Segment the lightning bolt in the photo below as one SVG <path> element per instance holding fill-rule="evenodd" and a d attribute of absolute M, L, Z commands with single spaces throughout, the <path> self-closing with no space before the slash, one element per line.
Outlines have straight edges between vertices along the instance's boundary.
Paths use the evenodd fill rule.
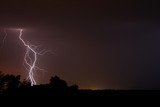
<path fill-rule="evenodd" d="M 31 86 L 38 84 L 37 83 L 35 79 L 34 78 L 34 71 L 37 70 L 45 70 L 43 69 L 42 69 L 36 66 L 37 60 L 37 56 L 39 55 L 43 55 L 49 52 L 52 53 L 52 51 L 50 50 L 45 50 L 45 49 L 39 52 L 35 52 L 37 51 L 35 50 L 38 46 L 31 45 L 25 42 L 22 37 L 23 33 L 23 29 L 20 29 L 19 38 L 23 44 L 26 48 L 27 49 L 25 55 L 24 60 L 25 64 L 30 68 L 25 67 L 29 72 L 29 78 L 31 82 Z M 30 57 L 31 52 L 33 54 L 33 58 Z"/>
<path fill-rule="evenodd" d="M 18 30 L 19 32 L 19 39 L 23 44 L 26 48 L 26 50 L 24 58 L 24 62 L 23 64 L 26 69 L 29 73 L 28 74 L 28 79 L 30 80 L 31 84 L 31 86 L 38 84 L 37 83 L 34 77 L 34 72 L 37 70 L 44 71 L 44 69 L 42 69 L 36 66 L 37 60 L 38 55 L 43 55 L 47 53 L 56 54 L 51 51 L 53 50 L 48 50 L 44 49 L 39 52 L 38 52 L 35 50 L 39 47 L 38 46 L 32 45 L 25 41 L 22 37 L 23 33 L 23 29 L 12 29 L 14 30 Z M 3 37 L 2 42 L 2 46 L 4 45 L 6 37 L 7 37 L 7 33 L 5 28 L 4 30 L 5 36 Z"/>
<path fill-rule="evenodd" d="M 22 39 L 23 31 L 23 29 L 20 29 L 20 31 L 19 38 L 27 49 L 27 51 L 26 51 L 24 60 L 25 62 L 29 67 L 29 78 L 31 82 L 31 84 L 32 86 L 37 84 L 34 78 L 34 71 L 37 60 L 37 52 L 28 44 Z M 29 54 L 30 54 L 30 50 L 34 55 L 34 58 L 33 63 L 31 59 L 31 58 Z M 28 57 L 29 61 L 27 59 Z"/>

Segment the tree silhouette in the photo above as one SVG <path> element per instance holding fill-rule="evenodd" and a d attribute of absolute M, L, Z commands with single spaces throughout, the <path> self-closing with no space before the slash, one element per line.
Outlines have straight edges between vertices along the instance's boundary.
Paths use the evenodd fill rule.
<path fill-rule="evenodd" d="M 1 91 L 5 91 L 9 92 L 14 91 L 18 89 L 20 84 L 20 75 L 16 76 L 12 75 L 5 75 L 1 73 L 0 76 L 0 89 Z"/>
<path fill-rule="evenodd" d="M 68 86 L 67 82 L 59 77 L 57 76 L 52 77 L 50 78 L 50 82 L 48 84 L 44 84 L 40 85 L 31 86 L 31 82 L 26 80 L 22 80 L 24 81 L 20 82 L 20 75 L 17 76 L 5 74 L 1 72 L 0 73 L 0 96 L 3 95 L 17 95 L 32 96 L 41 95 L 58 96 L 64 96 L 73 95 L 77 95 L 78 91 L 78 85 L 76 85 Z"/>
<path fill-rule="evenodd" d="M 75 84 L 69 87 L 69 88 L 74 91 L 74 90 L 78 90 L 79 88 L 79 86 Z"/>
<path fill-rule="evenodd" d="M 54 77 L 51 77 L 49 85 L 53 88 L 58 89 L 67 89 L 68 87 L 67 83 L 65 83 L 67 82 L 61 79 L 57 76 Z"/>
<path fill-rule="evenodd" d="M 0 71 L 0 91 L 3 91 L 4 83 L 4 73 L 3 75 L 2 71 Z"/>
<path fill-rule="evenodd" d="M 21 88 L 26 88 L 31 86 L 31 82 L 27 80 L 23 80 L 20 85 Z"/>

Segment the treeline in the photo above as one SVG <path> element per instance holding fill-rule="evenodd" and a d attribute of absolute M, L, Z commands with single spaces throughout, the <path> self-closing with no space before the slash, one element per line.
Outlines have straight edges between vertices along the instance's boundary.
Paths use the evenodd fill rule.
<path fill-rule="evenodd" d="M 13 75 L 5 74 L 1 72 L 0 73 L 0 96 L 3 95 L 12 95 L 10 94 L 17 95 L 51 95 L 49 96 L 56 95 L 68 95 L 66 94 L 72 95 L 78 92 L 78 85 L 74 84 L 76 85 L 68 86 L 68 85 L 66 81 L 61 79 L 60 77 L 56 76 L 50 78 L 50 82 L 47 84 L 31 86 L 31 82 L 26 80 L 20 81 L 21 80 L 21 76 L 19 75 L 17 76 Z"/>

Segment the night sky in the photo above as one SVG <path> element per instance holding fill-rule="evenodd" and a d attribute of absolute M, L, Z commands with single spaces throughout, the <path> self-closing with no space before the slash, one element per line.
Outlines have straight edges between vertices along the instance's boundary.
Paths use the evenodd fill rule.
<path fill-rule="evenodd" d="M 4 28 L 24 28 L 23 37 L 25 40 L 35 45 L 41 45 L 40 50 L 43 49 L 51 50 L 55 52 L 55 54 L 48 54 L 38 57 L 38 66 L 45 69 L 47 71 L 37 71 L 35 77 L 39 84 L 46 83 L 48 82 L 50 77 L 55 75 L 59 76 L 70 84 L 78 84 L 80 88 L 99 89 L 160 89 L 160 14 L 160 8 L 158 2 L 143 0 L 135 0 L 133 1 L 127 0 L 62 0 L 11 0 L 13 1 L 6 0 L 0 0 L 0 43 L 2 46 L 2 37 L 5 35 Z M 25 52 L 25 48 L 19 40 L 18 35 L 19 32 L 12 30 L 7 30 L 8 35 L 4 45 L 0 50 L 0 70 L 6 73 L 17 74 L 15 75 L 21 74 L 23 79 L 27 77 L 27 72 L 23 66 L 23 59 Z"/>

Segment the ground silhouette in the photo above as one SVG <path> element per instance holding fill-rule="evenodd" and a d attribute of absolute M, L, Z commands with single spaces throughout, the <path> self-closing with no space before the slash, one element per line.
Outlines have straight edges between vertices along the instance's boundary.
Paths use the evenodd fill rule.
<path fill-rule="evenodd" d="M 31 86 L 31 84 L 30 82 L 26 80 L 20 81 L 21 76 L 20 75 L 14 76 L 16 75 L 3 74 L 5 73 L 0 72 L 0 96 L 23 96 L 27 97 L 36 96 L 54 96 L 52 97 L 59 96 L 82 96 L 86 97 L 95 96 L 105 96 L 109 97 L 114 96 L 119 96 L 142 95 L 160 95 L 160 91 L 142 90 L 107 90 L 109 89 L 103 90 L 93 90 L 89 89 L 87 90 L 83 90 L 79 89 L 79 86 L 75 84 L 70 86 L 68 85 L 66 81 L 57 76 L 52 77 L 50 78 L 50 82 L 47 84 Z"/>
<path fill-rule="evenodd" d="M 50 82 L 47 84 L 31 86 L 31 82 L 26 80 L 20 81 L 21 76 L 19 75 L 17 76 L 5 74 L 1 72 L 0 73 L 0 96 L 11 95 L 22 96 L 20 95 L 27 96 L 38 96 L 42 95 L 51 96 L 61 96 L 76 95 L 79 89 L 78 90 L 78 85 L 73 84 L 75 85 L 68 86 L 67 82 L 66 81 L 61 79 L 60 77 L 56 76 L 50 78 Z"/>

